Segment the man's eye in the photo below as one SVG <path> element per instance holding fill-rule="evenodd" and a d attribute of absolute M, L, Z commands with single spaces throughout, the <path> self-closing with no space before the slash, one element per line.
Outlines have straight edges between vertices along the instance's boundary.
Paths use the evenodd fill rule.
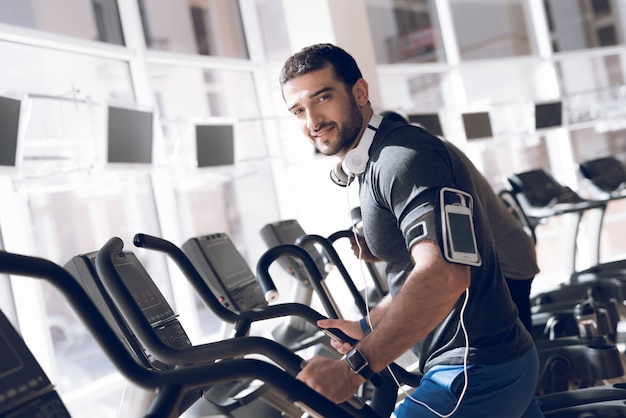
<path fill-rule="evenodd" d="M 330 96 L 328 95 L 323 95 L 325 96 L 321 96 L 318 98 L 318 102 L 323 102 L 329 99 Z"/>

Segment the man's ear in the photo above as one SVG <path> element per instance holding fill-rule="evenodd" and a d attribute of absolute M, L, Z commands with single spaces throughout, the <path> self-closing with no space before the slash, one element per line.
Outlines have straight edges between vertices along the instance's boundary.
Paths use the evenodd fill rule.
<path fill-rule="evenodd" d="M 358 105 L 362 107 L 367 105 L 369 98 L 369 89 L 367 81 L 363 78 L 361 78 L 353 85 L 352 92 L 354 97 Z"/>

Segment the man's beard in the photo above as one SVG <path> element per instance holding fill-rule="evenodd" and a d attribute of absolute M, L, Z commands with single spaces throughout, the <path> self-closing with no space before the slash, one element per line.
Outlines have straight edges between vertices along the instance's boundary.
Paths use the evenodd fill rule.
<path fill-rule="evenodd" d="M 350 93 L 350 111 L 346 120 L 340 125 L 334 124 L 337 128 L 337 143 L 333 149 L 320 150 L 321 153 L 331 156 L 336 154 L 342 151 L 347 152 L 352 146 L 358 138 L 357 137 L 363 125 L 363 117 L 355 100 L 353 95 Z M 326 126 L 322 125 L 320 129 L 324 128 Z"/>

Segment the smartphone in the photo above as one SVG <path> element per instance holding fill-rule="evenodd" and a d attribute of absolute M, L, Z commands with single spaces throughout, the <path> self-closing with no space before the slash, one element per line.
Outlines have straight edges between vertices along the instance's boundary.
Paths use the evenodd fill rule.
<path fill-rule="evenodd" d="M 481 260 L 477 247 L 472 214 L 472 202 L 471 195 L 452 189 L 448 189 L 446 193 L 455 193 L 459 198 L 459 203 L 445 203 L 445 200 L 441 200 L 443 207 L 443 219 L 444 255 L 447 261 L 475 266 L 481 266 Z"/>

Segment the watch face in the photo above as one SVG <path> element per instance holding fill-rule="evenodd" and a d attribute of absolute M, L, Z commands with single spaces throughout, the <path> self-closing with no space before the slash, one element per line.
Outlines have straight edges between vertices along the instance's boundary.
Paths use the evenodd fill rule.
<path fill-rule="evenodd" d="M 346 356 L 346 361 L 351 369 L 356 373 L 360 372 L 362 369 L 368 365 L 368 362 L 357 348 L 353 348 Z"/>

